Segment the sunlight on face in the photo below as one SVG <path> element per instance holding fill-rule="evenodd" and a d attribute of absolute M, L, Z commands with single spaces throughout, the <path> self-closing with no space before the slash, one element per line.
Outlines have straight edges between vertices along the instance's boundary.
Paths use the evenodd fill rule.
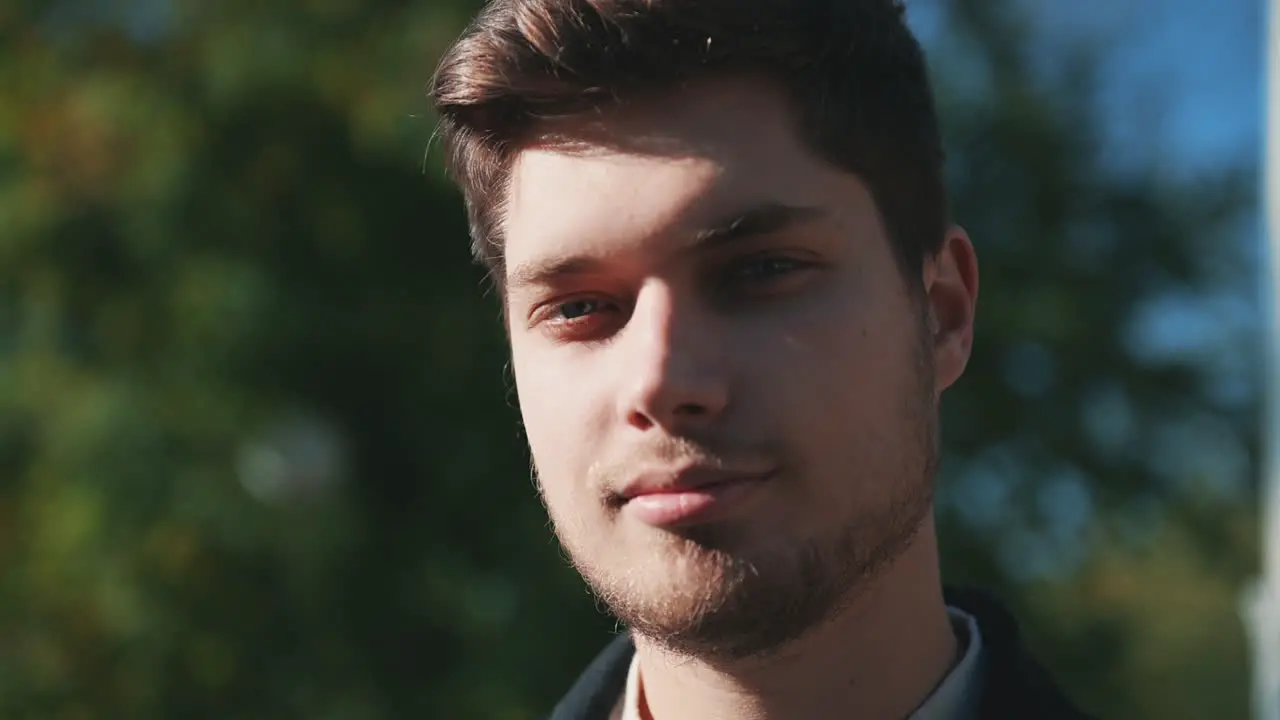
<path fill-rule="evenodd" d="M 526 147 L 514 166 L 506 220 L 507 305 L 519 401 L 544 497 L 558 536 L 586 580 L 626 624 L 674 649 L 742 655 L 761 651 L 794 637 L 831 613 L 858 584 L 904 549 L 929 508 L 935 414 L 930 356 L 917 309 L 906 290 L 869 192 L 857 178 L 823 163 L 801 146 L 779 94 L 759 83 L 718 80 L 653 103 L 554 128 L 562 140 Z M 628 499 L 628 488 L 691 479 L 751 478 L 722 492 Z"/>

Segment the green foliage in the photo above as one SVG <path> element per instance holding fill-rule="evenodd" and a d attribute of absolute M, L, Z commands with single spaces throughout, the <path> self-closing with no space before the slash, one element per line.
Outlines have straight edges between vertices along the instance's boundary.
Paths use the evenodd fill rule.
<path fill-rule="evenodd" d="M 0 1 L 0 563 L 0 717 L 70 718 L 535 718 L 547 709 L 611 629 L 556 548 L 531 484 L 508 384 L 498 309 L 468 257 L 461 203 L 426 150 L 433 126 L 423 90 L 435 58 L 476 7 L 470 2 L 143 3 L 108 5 Z M 996 588 L 1019 612 L 1036 647 L 1073 692 L 1106 717 L 1244 717 L 1247 658 L 1234 598 L 1257 560 L 1246 479 L 1256 458 L 1255 402 L 1216 393 L 1199 358 L 1150 359 L 1128 341 L 1127 327 L 1154 297 L 1216 292 L 1212 270 L 1231 260 L 1222 236 L 1251 200 L 1241 172 L 1195 186 L 1108 170 L 1089 108 L 1091 56 L 1072 56 L 1049 81 L 1029 74 L 1030 42 L 1006 3 L 954 0 L 947 26 L 954 53 L 983 78 L 981 93 L 938 62 L 958 214 L 978 242 L 984 280 L 977 351 L 963 385 L 948 399 L 941 515 L 948 575 Z M 1184 462 L 1183 436 L 1207 462 Z"/>

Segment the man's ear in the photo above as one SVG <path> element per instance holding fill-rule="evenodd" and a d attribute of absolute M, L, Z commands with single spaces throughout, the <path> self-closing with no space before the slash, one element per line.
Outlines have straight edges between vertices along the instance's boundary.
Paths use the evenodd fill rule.
<path fill-rule="evenodd" d="M 940 392 L 955 383 L 963 373 L 971 354 L 979 283 L 977 258 L 972 243 L 963 228 L 952 226 L 948 230 L 942 246 L 936 254 L 925 258 L 922 269 L 924 296 L 927 306 L 933 349 L 935 373 L 935 386 Z"/>

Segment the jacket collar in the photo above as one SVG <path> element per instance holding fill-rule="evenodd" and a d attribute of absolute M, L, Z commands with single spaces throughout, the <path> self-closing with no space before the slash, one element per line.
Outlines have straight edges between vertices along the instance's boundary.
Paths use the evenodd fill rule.
<path fill-rule="evenodd" d="M 1001 605 L 987 594 L 972 589 L 948 588 L 944 594 L 947 604 L 957 607 L 974 616 L 982 633 L 985 657 L 984 682 L 979 703 L 979 719 L 992 720 L 1021 717 L 1049 720 L 1087 720 L 1088 716 L 1080 712 L 1061 692 L 1047 673 L 1025 650 L 1015 621 Z M 628 671 L 635 649 L 629 634 L 620 634 L 591 663 L 552 712 L 548 720 L 607 720 L 624 689 Z"/>

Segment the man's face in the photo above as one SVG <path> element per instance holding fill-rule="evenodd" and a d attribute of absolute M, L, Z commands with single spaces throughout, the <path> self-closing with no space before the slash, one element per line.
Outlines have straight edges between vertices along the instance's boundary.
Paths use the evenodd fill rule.
<path fill-rule="evenodd" d="M 930 511 L 937 395 L 926 307 L 908 292 L 868 189 L 855 177 L 827 164 L 803 147 L 781 95 L 764 83 L 717 80 L 646 103 L 554 127 L 558 140 L 528 146 L 515 159 L 506 216 L 506 294 L 515 380 L 540 487 L 559 539 L 588 583 L 632 629 L 676 651 L 739 657 L 773 649 L 827 618 L 878 570 L 905 550 Z"/>

